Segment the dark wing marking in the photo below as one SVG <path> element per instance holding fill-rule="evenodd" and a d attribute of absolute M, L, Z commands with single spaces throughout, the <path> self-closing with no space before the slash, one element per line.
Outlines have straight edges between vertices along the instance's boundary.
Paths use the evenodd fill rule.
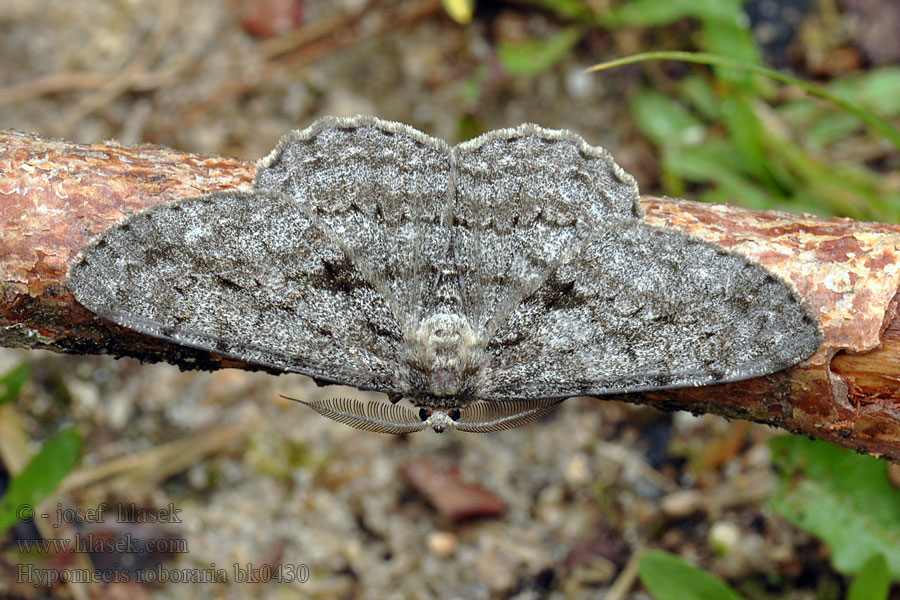
<path fill-rule="evenodd" d="M 450 149 L 444 141 L 426 135 L 408 126 L 364 116 L 351 118 L 322 118 L 307 129 L 287 134 L 271 154 L 260 162 L 254 186 L 284 193 L 296 200 L 306 215 L 340 247 L 363 275 L 386 299 L 397 321 L 407 330 L 415 331 L 422 319 L 430 313 L 427 305 L 434 301 L 437 282 L 447 259 L 449 240 L 445 221 L 451 169 Z"/>

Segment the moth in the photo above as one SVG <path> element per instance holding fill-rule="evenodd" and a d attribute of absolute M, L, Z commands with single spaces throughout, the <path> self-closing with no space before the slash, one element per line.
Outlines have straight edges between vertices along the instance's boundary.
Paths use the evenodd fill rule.
<path fill-rule="evenodd" d="M 142 333 L 274 369 L 388 394 L 390 402 L 331 399 L 303 403 L 329 418 L 369 431 L 398 434 L 426 429 L 489 432 L 524 424 L 547 414 L 567 398 L 731 382 L 775 372 L 804 360 L 823 342 L 817 315 L 789 283 L 747 258 L 701 240 L 644 222 L 636 183 L 602 148 L 591 146 L 576 134 L 527 125 L 490 132 L 455 147 L 400 123 L 360 115 L 353 118 L 325 118 L 285 136 L 273 152 L 259 162 L 252 190 L 216 193 L 159 204 L 129 216 L 96 237 L 71 264 L 66 283 L 79 302 L 98 315 Z"/>

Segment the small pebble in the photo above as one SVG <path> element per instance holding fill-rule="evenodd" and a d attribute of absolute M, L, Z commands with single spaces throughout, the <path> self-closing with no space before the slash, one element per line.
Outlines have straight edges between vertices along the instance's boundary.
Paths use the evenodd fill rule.
<path fill-rule="evenodd" d="M 431 554 L 439 558 L 448 558 L 454 554 L 458 545 L 458 539 L 454 534 L 447 532 L 435 531 L 428 534 L 426 541 L 427 546 Z"/>
<path fill-rule="evenodd" d="M 721 556 L 727 555 L 733 551 L 739 542 L 741 536 L 741 532 L 735 524 L 721 521 L 713 524 L 710 530 L 708 538 L 711 546 L 715 552 Z"/>
<path fill-rule="evenodd" d="M 565 477 L 567 482 L 572 485 L 579 485 L 588 481 L 590 474 L 587 458 L 583 453 L 579 453 L 572 456 L 567 463 L 565 469 Z"/>

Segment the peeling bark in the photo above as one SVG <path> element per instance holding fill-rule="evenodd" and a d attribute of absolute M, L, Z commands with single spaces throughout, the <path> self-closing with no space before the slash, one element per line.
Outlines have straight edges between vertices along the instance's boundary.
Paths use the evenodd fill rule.
<path fill-rule="evenodd" d="M 814 355 L 796 367 L 768 376 L 731 384 L 643 395 L 652 404 L 763 422 L 875 455 L 900 460 L 900 370 L 900 323 L 897 319 L 900 278 L 900 226 L 768 211 L 751 211 L 730 206 L 647 198 L 642 199 L 650 221 L 689 233 L 745 254 L 788 279 L 811 304 L 823 326 L 826 341 Z"/>
<path fill-rule="evenodd" d="M 900 287 L 900 225 L 866 223 L 844 219 L 828 219 L 644 196 L 642 202 L 650 222 L 684 231 L 747 255 L 791 281 L 812 305 L 822 321 L 826 342 L 810 359 L 793 368 L 764 377 L 730 384 L 608 397 L 663 408 L 705 412 L 766 423 L 900 462 L 900 325 L 897 291 Z M 100 319 L 78 304 L 62 284 L 69 263 L 91 238 L 127 214 L 156 203 L 228 189 L 251 186 L 254 164 L 226 158 L 188 154 L 153 145 L 126 147 L 110 142 L 83 145 L 11 132 L 0 132 L 0 343 L 4 346 L 47 349 L 73 353 L 108 353 L 176 364 L 183 368 L 209 370 L 227 367 L 255 369 L 259 367 L 144 336 Z"/>

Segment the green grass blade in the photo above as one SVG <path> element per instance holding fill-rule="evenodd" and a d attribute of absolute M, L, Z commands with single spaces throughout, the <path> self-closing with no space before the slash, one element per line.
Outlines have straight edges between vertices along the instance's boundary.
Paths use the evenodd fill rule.
<path fill-rule="evenodd" d="M 75 430 L 71 428 L 58 433 L 45 443 L 39 452 L 28 463 L 22 471 L 12 479 L 6 492 L 0 499 L 0 535 L 6 531 L 18 521 L 29 516 L 29 507 L 31 508 L 30 517 L 34 517 L 33 512 L 38 506 L 56 487 L 74 465 L 79 455 L 81 447 L 81 438 Z"/>
<path fill-rule="evenodd" d="M 4 404 L 13 400 L 17 397 L 22 387 L 29 377 L 30 373 L 28 366 L 23 363 L 4 374 L 0 379 L 0 404 Z"/>
<path fill-rule="evenodd" d="M 534 39 L 530 38 L 514 42 L 503 42 L 497 46 L 497 58 L 509 75 L 517 77 L 534 77 L 547 70 L 563 59 L 581 38 L 582 33 L 580 27 L 570 27 L 561 30 L 545 39 Z"/>
<path fill-rule="evenodd" d="M 851 586 L 846 600 L 888 600 L 890 582 L 887 564 L 883 555 L 875 553 L 865 564 Z"/>
<path fill-rule="evenodd" d="M 586 69 L 586 72 L 593 72 L 636 63 L 654 60 L 673 60 L 694 63 L 727 67 L 746 71 L 799 87 L 810 94 L 827 100 L 858 117 L 871 128 L 891 141 L 900 150 L 900 132 L 884 120 L 854 103 L 815 85 L 778 71 L 756 64 L 739 61 L 713 54 L 672 51 L 657 51 L 637 54 L 598 64 Z"/>
<path fill-rule="evenodd" d="M 672 554 L 660 551 L 648 551 L 641 557 L 638 570 L 641 581 L 651 594 L 655 600 L 744 600 L 729 587 L 726 583 Z"/>

